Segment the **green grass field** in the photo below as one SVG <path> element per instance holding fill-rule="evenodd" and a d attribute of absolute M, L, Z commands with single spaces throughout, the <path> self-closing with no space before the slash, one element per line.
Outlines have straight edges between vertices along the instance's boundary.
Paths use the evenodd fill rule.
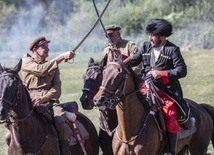
<path fill-rule="evenodd" d="M 180 80 L 183 88 L 184 93 L 184 97 L 191 99 L 199 103 L 206 103 L 214 105 L 214 60 L 214 51 L 193 51 L 189 52 L 184 52 L 182 53 L 188 67 L 188 76 Z M 101 53 L 77 53 L 77 54 L 73 63 L 74 64 L 64 63 L 60 64 L 61 73 L 62 87 L 63 93 L 62 91 L 61 102 L 65 102 L 73 100 L 77 101 L 79 105 L 79 110 L 87 116 L 88 116 L 98 129 L 98 110 L 96 109 L 88 111 L 89 110 L 83 110 L 80 103 L 79 99 L 82 93 L 83 81 L 82 76 L 86 70 L 88 61 L 91 56 L 96 60 L 99 60 L 101 56 Z M 0 155 L 7 155 L 7 150 L 6 145 L 4 140 L 4 136 L 6 131 L 4 125 L 0 125 Z M 211 145 L 208 150 L 209 154 L 214 154 L 213 148 Z"/>

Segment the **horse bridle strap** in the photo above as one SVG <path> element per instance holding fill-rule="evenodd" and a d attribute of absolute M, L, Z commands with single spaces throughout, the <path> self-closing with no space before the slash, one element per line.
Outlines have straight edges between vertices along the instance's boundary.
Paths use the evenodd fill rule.
<path fill-rule="evenodd" d="M 21 87 L 22 89 L 21 85 L 22 87 L 22 81 L 19 77 L 19 76 L 16 75 L 11 73 L 5 73 L 0 76 L 0 77 L 11 76 L 17 78 L 19 80 L 18 89 L 16 97 L 12 102 L 7 99 L 0 97 L 0 100 L 3 101 L 12 106 L 11 110 L 10 111 L 16 106 L 18 102 L 22 97 L 22 92 Z M 8 115 L 14 120 L 20 122 L 26 120 L 28 118 L 29 118 L 33 111 L 33 107 L 31 110 L 25 117 L 21 118 L 20 118 L 15 117 L 11 114 Z"/>
<path fill-rule="evenodd" d="M 12 106 L 14 106 L 15 102 L 16 104 L 18 100 L 22 97 L 22 93 L 20 92 L 23 92 L 19 90 L 21 89 L 19 89 L 21 85 L 21 80 L 18 76 L 11 73 L 5 73 L 0 76 L 0 77 L 11 76 L 17 78 L 19 80 L 18 89 L 17 95 L 15 99 L 14 97 L 14 100 L 12 102 L 4 98 L 0 97 L 0 100 L 3 101 Z"/>
<path fill-rule="evenodd" d="M 124 143 L 128 145 L 129 143 L 133 141 L 138 137 L 140 133 L 142 133 L 143 130 L 146 126 L 148 119 L 150 115 L 153 115 L 152 108 L 150 108 L 149 112 L 148 112 L 144 121 L 142 125 L 142 126 L 138 132 L 134 137 L 135 138 L 133 138 L 129 140 L 124 140 L 126 141 L 123 140 L 119 137 L 117 129 L 116 130 L 116 135 L 119 140 Z"/>
<path fill-rule="evenodd" d="M 19 118 L 15 117 L 11 114 L 9 116 L 15 120 L 19 122 L 25 121 L 28 117 L 29 118 L 33 111 L 33 107 L 30 112 L 24 117 L 23 118 Z"/>
<path fill-rule="evenodd" d="M 98 69 L 93 72 L 93 73 L 88 76 L 89 78 L 93 75 L 98 71 L 101 70 L 102 72 L 103 68 L 100 66 L 92 66 L 87 68 L 89 69 L 87 70 L 92 69 Z M 83 93 L 84 91 L 91 92 L 95 94 L 98 92 L 96 91 L 94 91 L 88 88 L 84 88 L 86 87 L 82 88 Z"/>
<path fill-rule="evenodd" d="M 109 102 L 108 101 L 112 103 L 117 104 L 120 102 L 121 102 L 121 100 L 126 98 L 128 96 L 136 93 L 140 90 L 134 90 L 129 93 L 126 94 L 125 92 L 126 84 L 128 79 L 128 75 L 130 75 L 131 74 L 129 70 L 122 66 L 122 65 L 115 62 L 110 62 L 109 65 L 111 64 L 114 65 L 118 65 L 122 67 L 124 69 L 125 73 L 123 76 L 123 77 L 120 83 L 117 85 L 116 90 L 113 91 L 109 89 L 104 86 L 100 86 L 100 88 L 98 89 L 108 92 L 110 95 L 111 93 L 111 96 L 107 98 L 105 102 Z M 119 94 L 118 96 L 118 92 L 121 92 L 120 96 Z M 111 109 L 114 109 L 110 107 L 108 107 Z"/>

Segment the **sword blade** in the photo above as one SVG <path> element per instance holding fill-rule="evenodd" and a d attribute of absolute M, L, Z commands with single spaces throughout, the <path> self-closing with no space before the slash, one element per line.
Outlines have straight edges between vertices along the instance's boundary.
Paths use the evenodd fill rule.
<path fill-rule="evenodd" d="M 99 21 L 100 21 L 101 18 L 105 12 L 108 6 L 111 1 L 112 0 L 108 0 L 108 1 L 103 10 L 98 18 L 87 33 L 86 34 L 79 43 L 73 50 L 75 52 L 81 45 L 89 35 L 94 29 Z"/>
<path fill-rule="evenodd" d="M 104 32 L 108 39 L 111 45 L 112 47 L 113 45 L 113 43 L 110 37 L 106 31 L 106 30 L 103 23 L 101 17 L 100 20 L 99 20 L 102 27 L 104 31 Z M 93 1 L 93 3 L 97 16 L 100 17 L 98 10 L 96 5 L 95 0 L 91 0 Z"/>

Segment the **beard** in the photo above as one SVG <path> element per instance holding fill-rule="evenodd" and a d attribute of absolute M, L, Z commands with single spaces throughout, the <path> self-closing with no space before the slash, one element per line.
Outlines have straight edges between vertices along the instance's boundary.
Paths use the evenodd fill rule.
<path fill-rule="evenodd" d="M 155 40 L 151 40 L 151 44 L 153 48 L 154 46 L 154 48 L 162 46 L 162 40 L 160 36 L 158 36 Z"/>

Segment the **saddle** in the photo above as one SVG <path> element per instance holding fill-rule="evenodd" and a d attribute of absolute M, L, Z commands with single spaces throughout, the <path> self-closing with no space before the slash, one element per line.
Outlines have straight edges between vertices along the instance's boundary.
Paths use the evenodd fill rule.
<path fill-rule="evenodd" d="M 182 128 L 181 129 L 178 133 L 178 139 L 182 139 L 187 137 L 196 132 L 196 129 L 194 117 L 190 116 L 186 122 L 182 124 L 180 124 L 178 125 Z M 154 119 L 157 121 L 155 121 L 158 127 L 161 132 L 159 133 L 164 133 L 166 132 L 165 122 L 164 120 L 164 116 L 161 110 L 159 109 L 155 109 L 154 114 Z M 162 137 L 164 136 L 161 134 L 161 138 Z M 161 139 L 162 141 L 162 138 Z"/>
<path fill-rule="evenodd" d="M 67 131 L 70 136 L 69 137 L 70 142 L 69 145 L 72 146 L 78 144 L 76 143 L 80 143 L 84 144 L 85 140 L 87 140 L 89 138 L 89 134 L 88 132 L 82 123 L 76 119 L 79 112 L 78 111 L 78 106 L 77 102 L 73 101 L 69 102 L 67 102 L 61 105 L 65 111 L 66 125 Z"/>
<path fill-rule="evenodd" d="M 88 132 L 82 123 L 77 120 L 76 118 L 79 112 L 78 111 L 78 104 L 74 101 L 70 101 L 72 102 L 67 102 L 59 105 L 65 110 L 66 128 L 69 136 L 68 138 L 70 141 L 70 146 L 76 145 L 78 143 L 82 143 L 89 138 L 89 134 Z M 51 124 L 53 123 L 53 119 L 52 116 L 47 107 L 41 106 L 36 106 L 35 108 L 34 106 L 34 111 L 45 121 Z M 53 134 L 56 135 L 57 135 L 53 128 L 51 128 L 51 132 L 55 133 Z"/>

